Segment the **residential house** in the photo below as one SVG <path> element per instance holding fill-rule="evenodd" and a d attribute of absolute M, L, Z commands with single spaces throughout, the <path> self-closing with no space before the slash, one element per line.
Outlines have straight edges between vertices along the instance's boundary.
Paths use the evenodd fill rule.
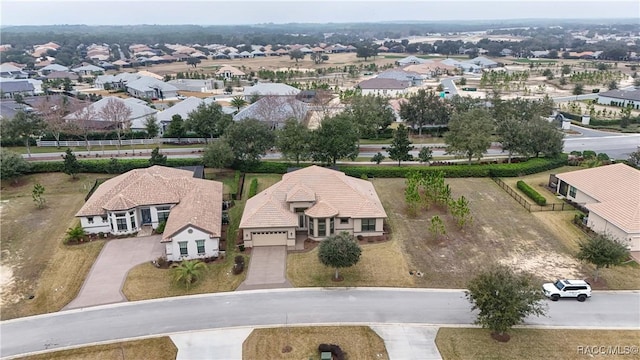
<path fill-rule="evenodd" d="M 46 75 L 52 72 L 68 72 L 69 68 L 65 66 L 58 64 L 50 64 L 40 69 L 40 71 L 42 75 Z"/>
<path fill-rule="evenodd" d="M 110 119 L 105 117 L 104 108 L 108 105 L 110 100 L 120 102 L 128 108 L 130 112 L 129 118 L 127 119 L 130 124 L 129 129 L 136 131 L 144 131 L 145 129 L 144 123 L 146 118 L 157 113 L 158 111 L 146 105 L 146 102 L 133 98 L 123 99 L 118 97 L 111 96 L 105 97 L 94 103 L 87 105 L 92 108 L 90 112 L 94 114 L 92 121 L 108 123 Z M 87 112 L 83 109 L 81 109 L 64 117 L 65 120 L 70 121 L 87 120 L 82 117 Z"/>
<path fill-rule="evenodd" d="M 1 64 L 0 65 L 0 77 L 3 78 L 26 79 L 29 75 L 21 69 L 23 68 L 21 68 L 9 63 L 3 63 Z"/>
<path fill-rule="evenodd" d="M 246 74 L 240 70 L 232 66 L 227 65 L 223 65 L 222 67 L 215 72 L 215 76 L 222 77 L 226 79 L 230 79 L 238 77 L 239 78 L 243 78 L 247 75 Z"/>
<path fill-rule="evenodd" d="M 376 76 L 376 78 L 385 79 L 394 79 L 403 82 L 408 82 L 412 85 L 409 86 L 418 86 L 422 85 L 423 78 L 422 75 L 416 72 L 409 71 L 405 69 L 391 69 L 382 72 Z"/>
<path fill-rule="evenodd" d="M 492 60 L 482 56 L 480 56 L 475 58 L 468 61 L 466 62 L 477 65 L 484 69 L 487 68 L 493 68 L 498 67 L 498 63 Z"/>
<path fill-rule="evenodd" d="M 17 95 L 26 96 L 31 96 L 35 95 L 35 90 L 34 85 L 25 79 L 17 80 L 19 79 L 2 79 L 0 82 L 0 93 L 3 98 L 13 98 Z"/>
<path fill-rule="evenodd" d="M 401 94 L 407 93 L 407 89 L 412 85 L 409 81 L 402 81 L 394 79 L 376 78 L 365 80 L 359 83 L 356 87 L 361 89 L 363 95 L 378 95 L 396 97 Z"/>
<path fill-rule="evenodd" d="M 617 89 L 599 93 L 598 94 L 598 103 L 605 105 L 611 105 L 623 107 L 631 107 L 634 109 L 640 109 L 640 89 Z"/>
<path fill-rule="evenodd" d="M 172 85 L 151 77 L 143 76 L 138 79 L 127 83 L 126 87 L 129 94 L 135 97 L 146 99 L 169 99 L 176 98 L 178 94 L 177 95 L 178 88 Z"/>
<path fill-rule="evenodd" d="M 72 71 L 80 75 L 81 76 L 91 75 L 95 73 L 103 73 L 104 69 L 100 67 L 93 65 L 89 64 L 72 69 Z"/>
<path fill-rule="evenodd" d="M 239 226 L 245 247 L 284 245 L 291 247 L 295 246 L 296 234 L 316 240 L 322 240 L 329 236 L 343 232 L 347 232 L 355 236 L 379 236 L 384 233 L 383 225 L 387 215 L 371 182 L 348 176 L 342 172 L 314 165 L 284 174 L 282 180 L 247 200 Z"/>
<path fill-rule="evenodd" d="M 510 49 L 506 48 L 502 50 L 501 49 L 500 55 L 503 56 L 511 56 L 513 55 L 513 51 Z"/>
<path fill-rule="evenodd" d="M 222 224 L 222 198 L 223 184 L 220 182 L 194 178 L 192 171 L 176 169 L 160 166 L 154 166 L 144 169 L 135 169 L 108 180 L 101 184 L 76 214 L 86 233 L 108 233 L 116 235 L 134 234 L 146 226 L 156 228 L 164 222 L 165 226 L 161 241 L 165 246 L 165 253 L 167 260 L 178 261 L 218 256 Z"/>
<path fill-rule="evenodd" d="M 160 112 L 156 114 L 157 119 L 161 126 L 162 134 L 166 130 L 174 115 L 180 115 L 182 119 L 186 120 L 188 117 L 190 112 L 195 111 L 199 105 L 204 104 L 208 105 L 216 101 L 214 98 L 207 98 L 203 99 L 195 97 L 189 97 Z"/>
<path fill-rule="evenodd" d="M 422 59 L 415 56 L 408 56 L 404 58 L 397 61 L 396 62 L 397 65 L 401 66 L 412 65 L 421 64 L 426 62 L 429 60 Z"/>
<path fill-rule="evenodd" d="M 294 87 L 281 83 L 259 83 L 253 86 L 244 88 L 244 95 L 246 100 L 250 100 L 252 96 L 263 96 L 267 95 L 278 96 L 289 96 L 296 95 L 301 91 Z"/>
<path fill-rule="evenodd" d="M 233 118 L 234 121 L 239 121 L 244 119 L 251 118 L 267 123 L 273 129 L 282 127 L 287 120 L 291 118 L 303 123 L 307 118 L 309 110 L 309 104 L 299 100 L 294 96 L 280 96 L 268 95 L 262 97 L 257 101 L 239 111 Z"/>
<path fill-rule="evenodd" d="M 212 92 L 216 87 L 221 90 L 224 86 L 224 82 L 219 80 L 211 79 L 176 79 L 166 82 L 169 84 L 176 87 L 179 91 L 202 92 Z"/>
<path fill-rule="evenodd" d="M 428 78 L 426 79 L 437 77 L 443 75 L 451 75 L 457 67 L 445 64 L 440 61 L 430 61 L 420 64 L 412 65 L 408 65 L 402 68 L 403 70 L 420 74 L 424 78 Z"/>
<path fill-rule="evenodd" d="M 627 245 L 631 251 L 640 251 L 640 171 L 622 163 L 609 165 L 563 173 L 555 175 L 556 181 L 556 192 L 561 195 L 585 207 L 589 212 L 586 222 L 587 226 L 597 233 L 607 233 Z"/>
<path fill-rule="evenodd" d="M 113 75 L 101 75 L 97 76 L 94 82 L 94 87 L 101 89 L 126 90 L 127 83 L 137 80 L 141 76 L 135 73 L 129 73 L 125 72 Z"/>

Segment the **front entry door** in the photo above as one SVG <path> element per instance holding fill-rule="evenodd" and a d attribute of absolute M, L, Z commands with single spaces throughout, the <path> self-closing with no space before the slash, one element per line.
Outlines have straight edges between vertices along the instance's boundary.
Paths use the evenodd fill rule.
<path fill-rule="evenodd" d="M 149 208 L 145 208 L 147 209 L 141 209 L 142 224 L 149 224 L 152 222 L 151 217 L 151 212 Z"/>

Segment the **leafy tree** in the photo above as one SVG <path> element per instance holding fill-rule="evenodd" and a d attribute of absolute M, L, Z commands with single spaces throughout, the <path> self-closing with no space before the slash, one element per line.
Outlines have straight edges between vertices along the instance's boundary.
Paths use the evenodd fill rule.
<path fill-rule="evenodd" d="M 546 312 L 546 307 L 542 301 L 544 296 L 537 281 L 530 275 L 525 273 L 515 273 L 509 267 L 502 265 L 496 265 L 488 270 L 482 272 L 471 280 L 467 286 L 466 297 L 472 304 L 472 310 L 479 310 L 475 323 L 489 329 L 494 333 L 501 336 L 509 336 L 505 333 L 514 326 L 522 323 L 527 316 L 544 316 Z"/>
<path fill-rule="evenodd" d="M 552 80 L 554 77 L 553 71 L 550 69 L 545 69 L 543 73 L 541 74 L 547 78 L 547 80 Z"/>
<path fill-rule="evenodd" d="M 608 234 L 597 234 L 597 235 L 587 238 L 587 240 L 579 244 L 580 249 L 577 256 L 579 260 L 586 261 L 596 266 L 594 280 L 597 281 L 599 274 L 599 270 L 604 267 L 616 266 L 621 264 L 630 257 L 629 250 L 626 245 Z"/>
<path fill-rule="evenodd" d="M 324 54 L 314 53 L 313 52 L 310 56 L 310 58 L 315 64 L 319 64 L 325 61 L 329 60 L 329 56 Z"/>
<path fill-rule="evenodd" d="M 418 155 L 418 158 L 421 163 L 429 163 L 433 157 L 433 153 L 430 147 L 426 146 L 423 146 L 420 151 Z"/>
<path fill-rule="evenodd" d="M 325 118 L 322 122 L 319 128 L 312 132 L 312 157 L 314 161 L 320 161 L 327 164 L 335 165 L 338 159 L 347 158 L 354 161 L 359 152 L 358 145 L 358 133 L 356 128 L 347 115 L 343 114 L 339 114 L 333 117 Z"/>
<path fill-rule="evenodd" d="M 44 194 L 45 190 L 44 186 L 39 183 L 36 183 L 33 188 L 32 192 L 32 196 L 33 200 L 36 204 L 36 208 L 40 209 L 45 207 L 46 199 L 44 198 Z"/>
<path fill-rule="evenodd" d="M 441 125 L 449 123 L 449 110 L 446 105 L 435 92 L 421 89 L 413 95 L 409 96 L 408 101 L 401 103 L 400 110 L 400 117 L 414 128 L 417 127 L 419 135 L 422 136 L 422 128 L 426 125 Z"/>
<path fill-rule="evenodd" d="M 311 138 L 311 133 L 305 125 L 295 119 L 287 119 L 284 125 L 276 134 L 276 146 L 279 150 L 284 158 L 288 160 L 295 161 L 298 166 L 300 161 L 309 159 L 311 156 L 310 142 Z"/>
<path fill-rule="evenodd" d="M 373 156 L 371 160 L 371 161 L 377 163 L 375 164 L 380 164 L 385 158 L 385 156 L 380 152 L 379 152 Z"/>
<path fill-rule="evenodd" d="M 296 61 L 297 64 L 299 62 L 297 61 L 304 59 L 305 55 L 301 50 L 297 49 L 290 51 L 289 55 L 291 59 Z"/>
<path fill-rule="evenodd" d="M 416 172 L 412 172 L 407 175 L 406 186 L 404 191 L 406 206 L 407 204 L 407 211 L 410 216 L 416 216 L 419 208 L 420 208 L 421 198 L 419 190 L 419 179 Z"/>
<path fill-rule="evenodd" d="M 339 269 L 353 266 L 359 261 L 361 254 L 361 248 L 352 235 L 342 231 L 341 233 L 331 236 L 320 242 L 318 254 L 319 260 L 323 265 L 335 268 L 335 273 L 334 280 L 340 280 Z"/>
<path fill-rule="evenodd" d="M 201 63 L 201 60 L 199 58 L 195 57 L 189 57 L 186 61 L 187 64 L 193 66 L 194 68 L 198 67 L 196 66 Z"/>
<path fill-rule="evenodd" d="M 198 260 L 190 260 L 186 261 L 182 261 L 178 266 L 173 269 L 173 279 L 175 283 L 181 283 L 185 285 L 187 290 L 191 287 L 190 286 L 199 280 L 207 269 L 207 267 L 205 263 Z"/>
<path fill-rule="evenodd" d="M 611 80 L 613 81 L 610 81 L 608 85 L 608 89 L 611 90 L 618 89 L 618 85 L 616 80 Z"/>
<path fill-rule="evenodd" d="M 100 112 L 101 117 L 106 121 L 109 121 L 114 123 L 118 140 L 118 153 L 120 150 L 122 133 L 130 130 L 132 110 L 128 107 L 122 99 L 110 98 Z"/>
<path fill-rule="evenodd" d="M 365 60 L 366 62 L 369 57 L 375 57 L 377 54 L 377 48 L 378 46 L 374 44 L 363 44 L 361 45 L 356 47 L 356 57 L 359 58 L 364 58 L 364 62 Z"/>
<path fill-rule="evenodd" d="M 189 113 L 185 125 L 186 130 L 193 131 L 200 136 L 207 137 L 211 139 L 221 136 L 225 130 L 233 121 L 231 115 L 223 113 L 221 105 L 215 102 L 208 104 L 203 102 L 193 111 Z"/>
<path fill-rule="evenodd" d="M 158 135 L 160 130 L 159 125 L 158 125 L 156 116 L 152 114 L 146 117 L 144 123 L 144 127 L 147 134 L 148 138 L 154 138 Z"/>
<path fill-rule="evenodd" d="M 447 152 L 463 156 L 467 158 L 470 164 L 473 157 L 481 158 L 491 144 L 491 134 L 493 130 L 493 123 L 487 111 L 480 109 L 474 109 L 468 112 L 459 114 L 454 114 L 449 123 L 449 131 L 445 136 L 445 142 L 447 145 Z"/>
<path fill-rule="evenodd" d="M 63 172 L 68 175 L 71 175 L 72 179 L 76 179 L 78 174 L 81 169 L 81 165 L 77 159 L 75 155 L 69 147 L 63 156 L 64 161 L 63 166 Z"/>
<path fill-rule="evenodd" d="M 429 231 L 433 236 L 434 240 L 438 240 L 439 236 L 441 235 L 445 235 L 446 233 L 446 228 L 442 219 L 437 215 L 433 216 L 432 215 L 429 226 Z"/>
<path fill-rule="evenodd" d="M 398 166 L 400 166 L 402 161 L 409 161 L 413 159 L 413 156 L 409 152 L 414 149 L 414 147 L 409 139 L 408 134 L 408 129 L 402 125 L 399 125 L 397 129 L 394 132 L 394 136 L 392 141 L 388 149 L 389 157 L 390 159 L 398 161 Z"/>
<path fill-rule="evenodd" d="M 351 99 L 351 103 L 345 111 L 351 118 L 353 122 L 357 124 L 357 128 L 360 138 L 368 138 L 377 137 L 379 133 L 389 127 L 394 122 L 394 116 L 392 111 L 388 104 L 388 100 L 380 96 L 366 95 L 368 96 L 356 95 Z"/>
<path fill-rule="evenodd" d="M 564 134 L 556 128 L 553 124 L 544 119 L 538 118 L 534 118 L 523 124 L 524 136 L 523 134 L 524 141 L 523 145 L 519 148 L 519 152 L 528 155 L 533 155 L 537 158 L 542 152 L 547 156 L 552 157 L 562 153 L 564 144 L 563 141 Z"/>
<path fill-rule="evenodd" d="M 580 83 L 577 83 L 574 87 L 573 91 L 572 92 L 573 95 L 580 95 L 584 94 L 584 85 Z"/>
<path fill-rule="evenodd" d="M 71 228 L 69 228 L 66 232 L 66 236 L 65 240 L 67 243 L 70 242 L 74 242 L 76 243 L 82 241 L 86 235 L 85 231 L 79 223 L 75 227 Z"/>
<path fill-rule="evenodd" d="M 237 122 L 234 122 L 228 126 L 225 132 L 225 137 L 232 150 L 235 160 L 244 163 L 252 163 L 259 162 L 261 157 L 265 155 L 267 151 L 275 145 L 275 135 L 268 125 L 256 119 L 247 118 Z"/>
<path fill-rule="evenodd" d="M 23 175 L 28 172 L 30 168 L 30 164 L 19 154 L 11 151 L 3 147 L 0 151 L 0 178 L 3 180 L 10 180 L 14 182 L 18 177 Z"/>
<path fill-rule="evenodd" d="M 152 150 L 151 154 L 151 158 L 150 156 L 149 162 L 152 166 L 155 165 L 165 165 L 167 161 L 167 156 L 162 154 L 160 151 L 159 147 L 156 147 Z"/>
<path fill-rule="evenodd" d="M 458 200 L 452 201 L 450 202 L 449 207 L 450 211 L 456 222 L 459 227 L 462 228 L 467 224 L 471 222 L 473 219 L 470 213 L 469 203 L 467 199 L 462 195 Z"/>
<path fill-rule="evenodd" d="M 60 147 L 59 143 L 61 134 L 64 132 L 69 130 L 69 124 L 63 117 L 69 114 L 72 106 L 67 96 L 53 97 L 48 95 L 36 105 L 36 110 L 40 113 L 43 119 L 46 131 L 52 135 L 53 135 L 56 140 L 56 147 Z"/>
<path fill-rule="evenodd" d="M 233 87 L 231 85 L 227 85 L 224 90 L 226 92 L 224 93 L 232 94 L 233 92 Z"/>
<path fill-rule="evenodd" d="M 174 114 L 172 117 L 170 122 L 165 132 L 166 136 L 178 138 L 179 142 L 186 134 L 186 129 L 184 124 L 184 120 L 182 118 L 180 114 Z"/>
<path fill-rule="evenodd" d="M 241 108 L 247 105 L 247 101 L 241 96 L 234 96 L 230 102 L 231 106 L 236 107 L 238 112 L 239 112 Z"/>
<path fill-rule="evenodd" d="M 639 168 L 640 168 L 640 147 L 637 151 L 630 153 L 630 154 L 627 160 L 628 164 L 634 167 Z"/>
<path fill-rule="evenodd" d="M 45 127 L 45 125 L 41 117 L 33 112 L 29 113 L 26 113 L 22 111 L 18 111 L 12 119 L 2 121 L 2 135 L 14 139 L 21 139 L 24 141 L 27 151 L 28 156 L 31 157 L 30 147 L 30 143 L 33 137 L 41 135 Z"/>
<path fill-rule="evenodd" d="M 231 148 L 227 142 L 226 139 L 222 138 L 212 142 L 208 144 L 204 151 L 203 156 L 203 163 L 206 167 L 215 168 L 225 168 L 231 165 L 234 160 L 234 156 Z"/>
<path fill-rule="evenodd" d="M 571 74 L 571 66 L 569 65 L 563 65 L 561 71 L 561 72 L 563 75 L 567 75 Z"/>

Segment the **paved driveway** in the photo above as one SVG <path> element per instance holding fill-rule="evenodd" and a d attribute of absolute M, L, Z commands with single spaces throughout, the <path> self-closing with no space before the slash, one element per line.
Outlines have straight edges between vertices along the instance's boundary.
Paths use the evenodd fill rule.
<path fill-rule="evenodd" d="M 237 290 L 244 290 L 263 289 L 293 287 L 286 278 L 286 261 L 287 251 L 286 246 L 261 246 L 259 247 L 253 247 L 251 251 L 251 256 L 247 276 L 244 282 L 239 286 Z"/>
<path fill-rule="evenodd" d="M 161 235 L 110 240 L 105 245 L 91 269 L 77 297 L 63 309 L 72 309 L 127 301 L 121 290 L 129 270 L 139 264 L 156 259 L 164 253 L 163 246 L 160 242 Z"/>

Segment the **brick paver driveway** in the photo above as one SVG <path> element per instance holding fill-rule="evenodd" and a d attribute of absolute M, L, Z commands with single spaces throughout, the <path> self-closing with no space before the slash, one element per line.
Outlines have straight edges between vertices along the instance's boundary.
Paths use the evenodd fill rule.
<path fill-rule="evenodd" d="M 121 290 L 129 270 L 139 264 L 156 259 L 164 254 L 163 245 L 160 241 L 162 235 L 154 235 L 145 237 L 137 237 L 111 240 L 107 242 L 92 267 L 77 297 L 63 309 L 72 309 L 127 301 Z"/>
<path fill-rule="evenodd" d="M 278 288 L 293 287 L 286 279 L 286 263 L 287 251 L 286 246 L 261 246 L 252 248 L 250 261 L 247 276 L 244 282 L 239 286 L 237 290 L 267 289 L 272 288 Z"/>

